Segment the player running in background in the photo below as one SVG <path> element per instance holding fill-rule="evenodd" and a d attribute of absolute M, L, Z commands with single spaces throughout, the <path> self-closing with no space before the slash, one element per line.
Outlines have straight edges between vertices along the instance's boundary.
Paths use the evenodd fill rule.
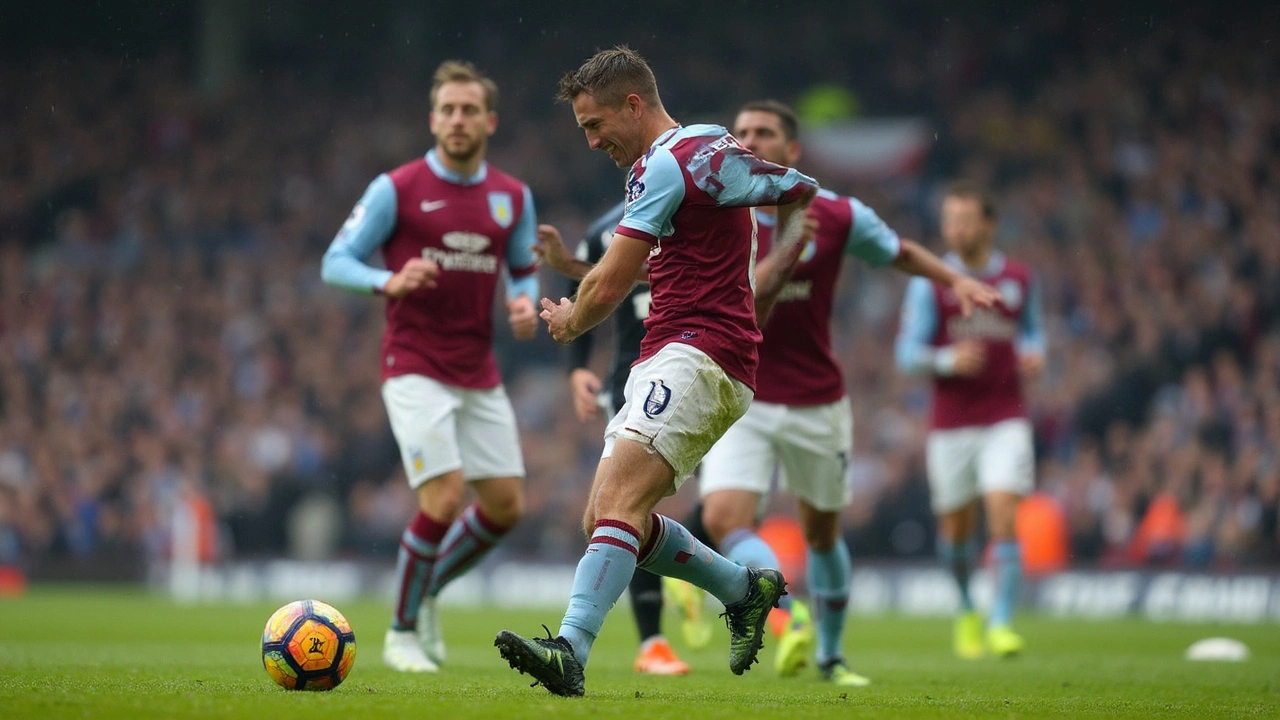
<path fill-rule="evenodd" d="M 492 303 L 502 265 L 506 265 L 509 321 L 516 339 L 529 340 L 536 334 L 537 320 L 532 299 L 538 296 L 534 246 L 536 221 L 531 193 L 525 184 L 485 163 L 487 141 L 496 128 L 497 85 L 466 62 L 447 61 L 436 70 L 431 95 L 430 127 L 437 144 L 424 156 L 374 179 L 324 256 L 321 273 L 325 282 L 356 292 L 386 295 L 386 328 L 381 351 L 382 394 L 410 485 L 416 490 L 419 508 L 402 537 L 397 563 L 394 614 L 385 638 L 383 661 L 396 671 L 435 672 L 446 654 L 435 600 L 445 585 L 475 565 L 521 517 L 524 468 L 513 410 L 502 385 L 492 348 Z M 380 247 L 387 270 L 368 266 L 364 260 Z M 468 483 L 479 501 L 463 508 Z"/>
<path fill-rule="evenodd" d="M 684 579 L 709 591 L 725 605 L 730 635 L 729 669 L 739 675 L 755 661 L 770 610 L 785 592 L 785 580 L 777 570 L 748 568 L 728 560 L 694 538 L 679 523 L 651 511 L 662 498 L 675 492 L 715 441 L 746 411 L 753 394 L 759 337 L 754 296 L 755 206 L 778 205 L 778 245 L 791 249 L 802 235 L 803 213 L 818 185 L 799 172 L 757 159 L 719 125 L 679 126 L 663 108 L 652 71 L 638 54 L 622 46 L 600 52 L 560 80 L 560 98 L 570 102 L 591 148 L 604 150 L 621 167 L 629 167 L 624 216 L 602 260 L 584 277 L 575 301 L 542 299 L 542 316 L 555 340 L 566 344 L 602 321 L 627 297 L 636 281 L 647 276 L 651 291 L 651 311 L 639 361 L 628 375 L 626 402 L 606 428 L 604 450 L 583 518 L 591 540 L 576 572 L 570 602 L 556 638 L 530 639 L 504 629 L 494 643 L 513 668 L 529 674 L 556 695 L 581 695 L 584 691 L 583 669 L 607 613 L 625 589 L 637 564 L 656 574 Z"/>
<path fill-rule="evenodd" d="M 993 201 L 977 185 L 961 182 L 946 189 L 942 205 L 942 234 L 951 251 L 944 260 L 955 269 L 993 284 L 1001 294 L 1002 304 L 962 318 L 954 296 L 943 287 L 923 279 L 912 279 L 906 292 L 895 353 L 898 366 L 907 373 L 934 377 L 934 393 L 926 458 L 933 510 L 939 519 L 939 555 L 950 569 L 959 588 L 960 612 L 954 627 L 954 648 L 959 657 L 974 658 L 984 655 L 983 620 L 975 609 L 969 590 L 969 575 L 978 555 L 978 497 L 982 497 L 995 565 L 996 595 L 986 627 L 986 650 L 1000 657 L 1013 656 L 1023 649 L 1023 639 L 1012 630 L 1011 622 L 1021 576 L 1021 556 L 1014 529 L 1017 505 L 1034 487 L 1033 436 L 1022 398 L 1021 377 L 1038 375 L 1043 366 L 1045 345 L 1040 292 L 1027 267 L 994 250 L 996 211 Z"/>
<path fill-rule="evenodd" d="M 775 666 L 781 676 L 794 675 L 808 660 L 816 633 L 816 661 L 823 677 L 840 685 L 863 686 L 870 681 L 848 668 L 842 648 L 852 563 L 840 527 L 840 513 L 851 501 L 848 470 L 852 449 L 852 413 L 842 374 L 831 352 L 831 311 L 843 257 L 852 255 L 875 267 L 888 266 L 947 286 L 964 307 L 992 305 L 996 299 L 995 290 L 947 267 L 937 256 L 913 241 L 901 238 L 861 201 L 822 190 L 805 213 L 817 224 L 763 331 L 756 395 L 747 413 L 727 431 L 703 459 L 699 480 L 705 529 L 729 560 L 755 567 L 779 567 L 777 555 L 756 532 L 759 509 L 777 471 L 781 488 L 796 496 L 799 520 L 807 543 L 807 578 L 817 626 L 803 603 L 792 601 L 789 619 L 784 619 Z M 735 118 L 733 135 L 759 158 L 792 167 L 801 155 L 796 114 L 783 103 L 768 100 L 744 104 Z M 761 252 L 768 249 L 775 219 L 770 207 L 758 210 Z"/>
<path fill-rule="evenodd" d="M 603 382 L 588 366 L 592 353 L 594 331 L 587 331 L 569 346 L 570 364 L 570 388 L 576 416 L 584 423 L 605 414 L 612 418 L 624 401 L 625 384 L 632 364 L 640 355 L 641 342 L 645 334 L 644 321 L 649 315 L 650 293 L 647 284 L 637 283 L 614 314 L 616 345 L 607 378 Z M 628 588 L 641 645 L 632 668 L 638 672 L 661 675 L 680 675 L 689 673 L 689 665 L 679 658 L 660 630 L 663 605 L 662 578 L 637 567 Z M 578 280 L 602 258 L 624 213 L 625 203 L 620 202 L 593 222 L 577 246 L 576 258 L 570 257 L 557 230 L 549 224 L 538 227 L 539 245 L 534 249 L 548 265 Z M 568 295 L 575 296 L 579 285 L 574 282 Z"/>

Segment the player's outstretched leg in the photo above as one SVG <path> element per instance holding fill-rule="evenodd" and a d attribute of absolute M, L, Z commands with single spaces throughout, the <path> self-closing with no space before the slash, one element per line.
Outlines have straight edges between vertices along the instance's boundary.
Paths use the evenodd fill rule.
<path fill-rule="evenodd" d="M 527 638 L 503 629 L 496 637 L 495 644 L 503 658 L 507 660 L 512 668 L 531 676 L 553 694 L 564 696 L 582 696 L 585 691 L 585 681 L 583 668 L 576 658 L 571 644 L 563 637 L 551 638 L 547 629 L 548 638 Z"/>
<path fill-rule="evenodd" d="M 769 612 L 778 605 L 781 597 L 786 594 L 786 582 L 779 570 L 748 568 L 748 579 L 749 593 L 742 601 L 726 606 L 723 616 L 730 631 L 730 669 L 736 674 L 741 674 L 756 661 L 758 652 L 762 645 Z"/>
<path fill-rule="evenodd" d="M 786 592 L 786 582 L 778 570 L 747 568 L 729 560 L 695 539 L 683 526 L 669 518 L 653 513 L 650 517 L 651 526 L 647 542 L 640 554 L 640 564 L 651 572 L 688 581 L 708 591 L 725 605 L 725 617 L 731 633 L 730 650 L 730 669 L 736 674 L 741 674 L 753 664 L 762 645 L 768 614 Z"/>
<path fill-rule="evenodd" d="M 584 691 L 583 672 L 592 646 L 610 609 L 620 597 L 634 574 L 639 546 L 639 532 L 625 522 L 604 519 L 596 521 L 590 542 L 576 569 L 569 606 L 562 621 L 558 638 L 530 639 L 505 630 L 498 634 L 495 645 L 513 668 L 532 676 L 552 693 L 562 695 L 582 695 Z"/>
<path fill-rule="evenodd" d="M 631 597 L 632 608 L 641 642 L 633 667 L 636 672 L 658 675 L 682 675 L 689 673 L 690 667 L 677 656 L 670 644 L 661 633 L 661 618 L 663 606 L 663 578 L 638 567 L 634 573 L 628 589 Z"/>
<path fill-rule="evenodd" d="M 720 552 L 729 559 L 741 565 L 758 568 L 780 568 L 781 564 L 775 551 L 756 531 L 754 527 L 741 527 L 728 532 L 719 546 Z M 784 675 L 793 674 L 802 664 L 812 647 L 812 638 L 790 632 L 795 619 L 792 615 L 792 598 L 783 597 L 777 608 L 769 614 L 769 630 L 781 641 L 791 637 L 787 644 L 789 648 L 798 643 L 803 644 L 798 653 L 789 655 L 788 659 L 800 658 L 800 664 L 790 663 L 789 671 L 778 670 Z M 799 618 L 802 626 L 809 620 L 806 612 Z"/>

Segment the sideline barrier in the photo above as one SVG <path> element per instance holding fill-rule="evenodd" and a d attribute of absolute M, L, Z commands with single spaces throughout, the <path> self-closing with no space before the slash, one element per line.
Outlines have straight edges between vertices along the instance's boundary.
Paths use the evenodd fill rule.
<path fill-rule="evenodd" d="M 1235 623 L 1280 622 L 1280 573 L 1204 574 L 1179 572 L 1073 570 L 1024 580 L 1020 603 L 1023 609 L 1053 617 L 1088 618 L 1142 617 L 1155 621 L 1215 621 Z M 244 601 L 319 596 L 338 602 L 362 596 L 391 597 L 393 567 L 387 564 L 346 561 L 308 562 L 280 560 L 186 567 L 155 566 L 148 580 L 149 588 L 183 602 Z M 562 608 L 567 601 L 574 571 L 573 564 L 548 565 L 495 559 L 451 584 L 440 598 L 443 605 Z M 855 568 L 848 612 L 859 616 L 895 613 L 913 616 L 950 616 L 956 605 L 956 592 L 947 572 L 932 566 L 864 564 Z M 986 570 L 975 573 L 973 580 L 974 600 L 982 607 L 989 605 L 992 582 Z"/>

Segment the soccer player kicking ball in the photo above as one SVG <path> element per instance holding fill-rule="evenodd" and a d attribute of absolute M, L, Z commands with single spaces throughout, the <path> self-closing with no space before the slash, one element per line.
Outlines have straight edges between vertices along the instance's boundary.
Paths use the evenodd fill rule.
<path fill-rule="evenodd" d="M 537 296 L 534 207 L 528 186 L 484 162 L 487 141 L 497 124 L 495 84 L 469 64 L 449 60 L 437 69 L 431 93 L 430 125 L 437 144 L 425 156 L 375 178 L 324 256 L 321 273 L 325 282 L 357 292 L 386 295 L 386 327 L 381 354 L 382 394 L 410 485 L 416 490 L 419 508 L 402 537 L 397 563 L 394 614 L 385 638 L 383 660 L 392 670 L 433 673 L 444 660 L 445 650 L 435 599 L 446 585 L 479 562 L 521 517 L 524 468 L 513 409 L 503 388 L 492 349 L 491 308 L 501 266 L 506 264 L 509 320 L 516 339 L 533 339 L 538 325 L 532 299 Z M 380 247 L 387 270 L 371 267 L 363 260 Z M 463 507 L 468 483 L 479 503 Z"/>
<path fill-rule="evenodd" d="M 752 398 L 760 337 L 753 294 L 754 206 L 778 206 L 778 245 L 789 248 L 797 244 L 803 231 L 803 211 L 817 191 L 817 183 L 796 171 L 756 159 L 719 125 L 679 126 L 663 108 L 652 71 L 637 53 L 623 46 L 600 52 L 560 80 L 560 98 L 570 102 L 591 148 L 606 151 L 619 167 L 629 167 L 624 216 L 602 261 L 585 276 L 575 301 L 542 299 L 542 316 L 555 340 L 566 344 L 607 317 L 647 272 L 651 293 L 651 310 L 640 358 L 629 374 L 625 404 L 607 426 L 603 456 L 590 492 L 583 524 L 591 539 L 576 572 L 570 602 L 556 638 L 526 638 L 504 629 L 494 643 L 513 668 L 531 675 L 554 695 L 583 695 L 584 668 L 605 616 L 627 586 L 637 564 L 653 573 L 686 580 L 707 590 L 724 604 L 731 637 L 729 665 L 739 675 L 756 660 L 769 612 L 785 593 L 785 580 L 777 570 L 748 568 L 730 561 L 694 539 L 681 524 L 651 511 L 661 498 L 676 491 L 715 441 L 745 412 Z"/>
<path fill-rule="evenodd" d="M 1015 534 L 1016 505 L 1034 488 L 1033 436 L 1021 395 L 1021 377 L 1037 375 L 1043 367 L 1045 347 L 1040 292 L 1028 268 L 993 249 L 997 215 L 993 201 L 975 185 L 958 182 L 945 192 L 942 207 L 942 234 L 951 251 L 944 259 L 951 267 L 995 285 L 1001 296 L 1001 305 L 962 318 L 954 294 L 936 283 L 914 278 L 907 287 L 895 353 L 899 368 L 908 373 L 933 377 L 934 394 L 926 458 L 933 510 L 939 519 L 939 556 L 953 574 L 959 590 L 960 612 L 954 627 L 954 650 L 962 658 L 979 658 L 987 651 L 1004 658 L 1018 654 L 1025 643 L 1010 627 L 1021 574 L 1020 550 Z M 969 593 L 969 576 L 978 553 L 976 540 L 979 496 L 983 500 L 995 564 L 996 596 L 985 629 Z"/>
<path fill-rule="evenodd" d="M 603 382 L 588 366 L 592 351 L 594 330 L 582 334 L 570 347 L 570 388 L 576 417 L 585 423 L 601 416 L 602 410 L 612 417 L 624 400 L 625 385 L 631 366 L 639 356 L 645 332 L 644 321 L 649 317 L 651 296 L 647 284 L 637 283 L 616 311 L 615 348 L 608 376 Z M 637 567 L 628 588 L 640 643 L 633 667 L 636 672 L 658 675 L 684 675 L 690 671 L 689 665 L 679 658 L 661 631 L 663 600 L 662 578 Z M 591 223 L 574 253 L 569 253 L 556 227 L 541 224 L 537 231 L 539 242 L 534 249 L 540 259 L 554 269 L 579 282 L 603 256 L 624 213 L 625 203 L 620 202 Z M 571 295 L 576 294 L 578 283 L 574 282 L 570 290 Z"/>
<path fill-rule="evenodd" d="M 997 298 L 996 290 L 948 267 L 935 255 L 912 240 L 902 239 L 861 201 L 822 190 L 805 213 L 817 226 L 799 258 L 799 263 L 777 301 L 768 325 L 763 327 L 757 392 L 748 412 L 726 432 L 704 458 L 699 478 L 705 528 L 727 558 L 754 567 L 779 567 L 775 552 L 756 533 L 757 511 L 777 471 L 781 487 L 797 498 L 798 516 L 806 539 L 809 593 L 817 623 L 810 620 L 808 607 L 795 600 L 782 630 L 774 665 L 782 677 L 794 675 L 808 662 L 816 634 L 816 661 L 823 678 L 840 685 L 865 686 L 870 680 L 848 669 L 842 649 L 851 574 L 851 556 L 840 531 L 840 512 L 851 502 L 848 469 L 852 451 L 852 412 L 840 370 L 832 354 L 830 328 L 833 299 L 843 256 L 854 256 L 875 267 L 888 266 L 947 286 L 963 308 L 992 306 Z M 745 104 L 736 115 L 733 135 L 759 158 L 790 167 L 800 159 L 797 116 L 787 105 L 768 99 Z M 770 208 L 759 210 L 761 249 L 768 246 L 774 218 Z"/>

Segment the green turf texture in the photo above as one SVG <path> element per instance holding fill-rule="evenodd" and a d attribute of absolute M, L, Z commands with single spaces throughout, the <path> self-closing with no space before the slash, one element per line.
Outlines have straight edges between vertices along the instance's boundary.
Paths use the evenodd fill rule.
<path fill-rule="evenodd" d="M 757 666 L 741 678 L 727 670 L 727 632 L 720 626 L 710 648 L 694 652 L 673 643 L 694 668 L 688 677 L 648 678 L 630 671 L 636 641 L 625 599 L 610 616 L 587 669 L 586 698 L 554 698 L 507 667 L 491 643 L 502 627 L 531 635 L 544 622 L 555 629 L 559 612 L 444 609 L 450 661 L 439 675 L 401 675 L 383 668 L 379 655 L 390 607 L 374 600 L 338 604 L 358 636 L 355 668 L 342 686 L 328 693 L 287 692 L 271 683 L 260 662 L 259 637 L 267 617 L 280 603 L 180 605 L 139 592 L 85 588 L 36 588 L 20 598 L 0 599 L 0 718 L 306 718 L 310 720 L 524 718 L 677 718 L 681 720 L 855 718 L 1280 718 L 1280 626 L 1158 624 L 1137 620 L 1113 622 L 1022 618 L 1018 624 L 1027 641 L 1027 654 L 1016 660 L 959 661 L 949 654 L 950 622 L 896 617 L 852 618 L 846 644 L 854 669 L 874 679 L 871 688 L 845 690 L 821 683 L 812 667 L 800 677 L 782 681 L 773 674 L 769 640 Z M 1233 636 L 1249 644 L 1253 657 L 1245 663 L 1191 663 L 1181 655 L 1193 640 L 1216 635 Z M 668 617 L 668 634 L 678 639 L 678 623 Z"/>

